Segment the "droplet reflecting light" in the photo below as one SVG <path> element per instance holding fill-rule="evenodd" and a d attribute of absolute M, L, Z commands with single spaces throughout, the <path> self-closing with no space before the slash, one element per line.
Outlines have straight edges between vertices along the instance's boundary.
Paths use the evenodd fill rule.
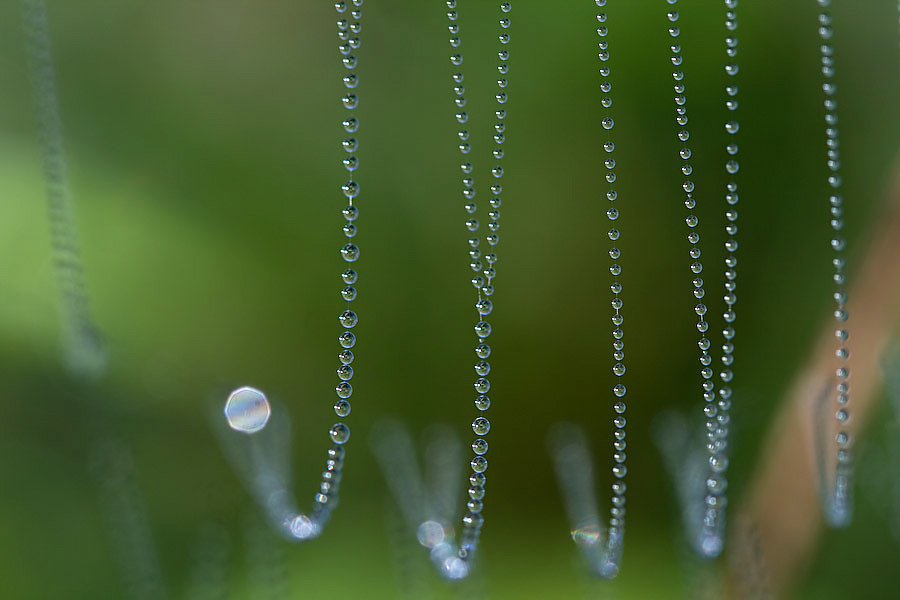
<path fill-rule="evenodd" d="M 230 394 L 225 404 L 224 413 L 229 426 L 236 431 L 249 434 L 256 433 L 265 427 L 271 415 L 271 407 L 264 393 L 254 388 L 245 386 L 237 389 Z"/>

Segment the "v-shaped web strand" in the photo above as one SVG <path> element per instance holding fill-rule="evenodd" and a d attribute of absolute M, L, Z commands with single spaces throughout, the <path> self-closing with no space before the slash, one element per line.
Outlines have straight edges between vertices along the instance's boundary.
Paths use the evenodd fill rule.
<path fill-rule="evenodd" d="M 357 313 L 350 308 L 357 297 L 356 283 L 358 275 L 349 265 L 358 261 L 360 249 L 352 240 L 357 234 L 358 207 L 355 200 L 360 192 L 360 185 L 351 178 L 340 186 L 349 203 L 341 211 L 346 222 L 341 228 L 346 240 L 339 253 L 348 267 L 341 274 L 341 296 L 347 307 L 338 317 L 340 326 L 336 394 L 338 398 L 334 405 L 335 414 L 342 420 L 333 425 L 328 432 L 332 444 L 327 451 L 325 466 L 311 510 L 304 512 L 298 510 L 289 477 L 289 423 L 286 415 L 276 416 L 277 426 L 267 425 L 272 412 L 268 398 L 260 390 L 247 386 L 233 390 L 225 405 L 225 418 L 232 431 L 219 428 L 224 447 L 252 496 L 275 528 L 291 541 L 306 541 L 320 536 L 339 500 L 339 488 L 343 470 L 345 453 L 344 445 L 350 438 L 350 428 L 342 421 L 351 413 L 351 403 L 354 354 L 351 349 L 357 344 L 353 329 L 358 323 Z M 340 123 L 349 136 L 340 142 L 346 154 L 341 163 L 352 177 L 359 163 L 356 153 L 360 144 L 354 135 L 360 126 L 355 113 L 359 100 L 356 91 L 359 81 L 356 71 L 359 62 L 355 52 L 359 48 L 363 0 L 339 0 L 333 4 L 339 16 L 337 23 L 341 62 L 346 71 L 342 81 L 347 91 L 340 100 L 350 115 Z"/>
<path fill-rule="evenodd" d="M 563 424 L 550 436 L 550 448 L 570 525 L 570 534 L 593 573 L 610 580 L 618 574 L 621 564 L 625 538 L 626 468 L 626 406 L 624 398 L 627 391 L 624 383 L 617 383 L 612 387 L 614 435 L 611 498 L 608 527 L 602 526 L 595 500 L 592 462 L 581 430 Z M 612 245 L 609 250 L 611 306 L 613 375 L 621 382 L 626 374 L 623 305 L 622 266 L 619 261 L 623 254 L 616 243 L 621 238 L 621 231 L 613 225 L 606 234 Z M 608 16 L 602 11 L 596 14 L 600 84 L 601 128 L 610 133 L 615 125 L 611 109 L 612 74 L 610 64 Z M 609 204 L 606 215 L 612 225 L 620 218 L 618 195 L 613 187 L 616 177 L 615 145 L 611 133 L 603 144 L 605 173 L 604 178 L 609 187 L 605 197 Z M 602 10 L 607 4 L 607 0 L 595 0 L 595 5 Z"/>
<path fill-rule="evenodd" d="M 492 426 L 484 414 L 492 404 L 488 394 L 492 386 L 489 379 L 491 348 L 487 343 L 493 329 L 486 319 L 493 310 L 494 279 L 497 274 L 495 249 L 499 241 L 501 195 L 503 191 L 501 183 L 504 173 L 502 161 L 505 154 L 507 89 L 510 53 L 508 49 L 511 2 L 499 2 L 499 57 L 495 116 L 492 157 L 495 161 L 490 171 L 493 181 L 490 187 L 487 233 L 482 237 L 478 234 L 482 226 L 478 218 L 480 214 L 475 198 L 474 167 L 466 158 L 471 152 L 470 133 L 465 125 L 469 119 L 466 103 L 461 45 L 458 0 L 445 0 L 451 49 L 450 63 L 454 68 L 451 77 L 455 120 L 460 125 L 457 144 L 463 159 L 461 165 L 466 230 L 474 236 L 468 239 L 469 265 L 473 272 L 471 282 L 477 293 L 474 305 L 478 321 L 475 325 L 475 406 L 478 412 L 470 427 L 477 436 L 471 446 L 474 456 L 469 463 L 472 472 L 469 478 L 467 510 L 462 519 L 459 533 L 432 518 L 416 527 L 419 540 L 427 547 L 439 574 L 450 580 L 462 579 L 470 575 L 484 522 L 482 514 L 484 507 L 488 443 L 485 437 Z M 401 487 L 394 469 L 386 469 L 386 475 L 400 507 L 408 501 L 397 495 Z M 404 469 L 407 491 L 417 489 L 415 468 Z M 407 511 L 407 519 L 415 522 L 417 510 Z"/>
<path fill-rule="evenodd" d="M 729 442 L 735 336 L 737 273 L 737 204 L 739 200 L 737 176 L 740 166 L 737 157 L 739 148 L 735 140 L 740 128 L 735 112 L 738 108 L 738 87 L 735 82 L 738 74 L 737 0 L 724 0 L 726 11 L 726 62 L 724 70 L 727 78 L 725 106 L 729 114 L 724 127 L 727 135 L 725 171 L 728 179 L 724 196 L 726 202 L 724 296 L 726 308 L 723 314 L 721 387 L 716 395 L 710 349 L 712 345 L 706 334 L 710 324 L 706 319 L 705 284 L 700 275 L 703 270 L 700 247 L 699 218 L 694 212 L 696 205 L 691 159 L 692 152 L 687 143 L 689 139 L 686 91 L 684 80 L 682 47 L 676 43 L 671 44 L 677 124 L 680 128 L 676 136 L 682 145 L 678 155 L 682 160 L 681 171 L 684 177 L 685 206 L 689 212 L 686 222 L 689 234 L 693 295 L 698 302 L 693 309 L 699 318 L 697 328 L 701 335 L 699 341 L 704 419 L 703 446 L 696 443 L 688 425 L 679 418 L 671 417 L 660 420 L 658 441 L 675 484 L 677 497 L 681 505 L 684 526 L 690 545 L 697 554 L 710 558 L 719 557 L 724 547 Z M 679 13 L 675 10 L 678 0 L 666 0 L 673 8 L 666 13 L 670 24 L 668 32 L 674 43 L 680 34 Z"/>

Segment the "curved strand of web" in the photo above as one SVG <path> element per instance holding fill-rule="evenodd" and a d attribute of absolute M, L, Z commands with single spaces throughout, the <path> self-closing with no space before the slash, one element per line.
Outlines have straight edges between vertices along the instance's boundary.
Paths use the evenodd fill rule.
<path fill-rule="evenodd" d="M 696 430 L 682 414 L 672 412 L 660 415 L 656 423 L 655 440 L 663 460 L 664 465 L 672 480 L 681 512 L 682 523 L 689 545 L 697 555 L 705 556 L 704 543 L 709 544 L 709 537 L 701 526 L 704 516 L 704 498 L 705 484 L 708 473 L 708 459 L 706 453 L 696 443 Z"/>
<path fill-rule="evenodd" d="M 713 378 L 711 343 L 707 336 L 710 324 L 705 318 L 708 310 L 704 303 L 705 283 L 702 276 L 700 220 L 695 211 L 697 203 L 693 178 L 692 151 L 688 144 L 689 138 L 686 89 L 681 45 L 676 42 L 680 34 L 677 0 L 666 0 L 673 7 L 667 13 L 669 24 L 668 32 L 673 41 L 671 46 L 676 110 L 677 137 L 681 144 L 679 152 L 685 197 L 684 204 L 689 212 L 685 220 L 689 230 L 687 237 L 690 246 L 691 270 L 697 322 L 700 371 L 702 383 L 705 452 L 690 442 L 689 428 L 680 420 L 670 418 L 661 422 L 658 442 L 666 457 L 682 509 L 683 524 L 691 547 L 701 556 L 712 558 L 719 556 L 724 548 L 728 455 L 734 352 L 737 263 L 737 216 L 738 188 L 735 176 L 739 169 L 737 144 L 732 142 L 739 129 L 739 125 L 733 113 L 737 108 L 738 87 L 732 82 L 739 71 L 737 61 L 737 0 L 725 0 L 726 14 L 726 61 L 725 72 L 729 79 L 726 89 L 726 107 L 730 114 L 725 126 L 729 138 L 725 168 L 728 178 L 725 195 L 726 211 L 725 304 L 722 353 L 721 387 L 717 395 Z M 673 456 L 678 458 L 679 465 L 672 462 Z"/>
<path fill-rule="evenodd" d="M 826 523 L 831 527 L 838 528 L 849 525 L 852 515 L 851 473 L 841 467 L 841 463 L 834 463 L 830 450 L 834 441 L 831 410 L 833 396 L 834 382 L 830 379 L 823 387 L 814 408 L 814 450 L 819 497 Z"/>
<path fill-rule="evenodd" d="M 236 431 L 224 423 L 217 409 L 210 417 L 224 453 L 253 500 L 272 527 L 286 539 L 300 541 L 314 539 L 320 535 L 337 503 L 343 457 L 343 447 L 338 445 L 331 446 L 317 499 L 310 512 L 301 512 L 294 497 L 291 475 L 291 430 L 289 418 L 279 418 L 277 406 L 273 412 L 267 400 L 265 406 L 275 417 L 252 432 Z M 247 388 L 242 388 L 231 395 L 250 390 L 261 396 L 261 392 Z"/>
<path fill-rule="evenodd" d="M 463 457 L 462 444 L 448 428 L 435 428 L 429 432 L 425 455 L 424 476 L 416 459 L 417 451 L 407 429 L 394 421 L 383 421 L 372 432 L 371 447 L 384 476 L 391 495 L 402 516 L 407 529 L 415 534 L 418 543 L 429 551 L 431 560 L 439 574 L 448 579 L 460 579 L 468 575 L 468 565 L 458 554 L 457 538 L 453 525 L 456 500 L 460 491 L 459 482 Z"/>
<path fill-rule="evenodd" d="M 475 352 L 477 359 L 474 368 L 477 377 L 474 383 L 476 393 L 475 406 L 482 413 L 490 407 L 491 401 L 487 395 L 492 385 L 488 377 L 491 367 L 487 360 L 491 354 L 491 349 L 487 342 L 492 330 L 491 325 L 485 320 L 492 310 L 497 257 L 495 249 L 499 241 L 499 225 L 502 188 L 504 145 L 506 138 L 506 111 L 509 62 L 510 53 L 508 49 L 511 3 L 504 1 L 499 3 L 500 14 L 498 39 L 500 43 L 496 100 L 493 158 L 496 162 L 490 170 L 494 182 L 490 187 L 487 234 L 482 238 L 476 235 L 482 225 L 477 218 L 478 208 L 475 202 L 474 166 L 466 160 L 460 165 L 462 173 L 464 208 L 468 216 L 465 222 L 466 229 L 475 236 L 468 239 L 470 267 L 474 273 L 471 281 L 477 292 L 475 307 L 478 320 L 474 328 L 477 337 Z M 458 536 L 441 534 L 442 541 L 430 548 L 430 554 L 439 574 L 447 579 L 456 580 L 465 578 L 470 574 L 484 522 L 483 512 L 485 492 L 488 442 L 483 438 L 490 430 L 490 421 L 480 414 L 472 422 L 473 432 L 478 436 L 471 445 L 474 455 L 469 464 L 472 471 L 469 480 L 467 511 L 461 520 L 461 530 Z M 460 124 L 458 149 L 464 158 L 471 152 L 470 133 L 464 126 L 469 118 L 466 107 L 464 76 L 460 68 L 463 63 L 457 0 L 445 0 L 452 53 L 449 60 L 455 68 L 451 76 L 455 119 Z"/>
<path fill-rule="evenodd" d="M 591 572 L 606 579 L 614 578 L 620 569 L 624 545 L 624 496 L 614 494 L 609 527 L 603 527 L 595 492 L 595 481 L 592 462 L 586 439 L 581 429 L 571 424 L 556 424 L 548 439 L 549 447 L 570 527 L 570 535 Z"/>
<path fill-rule="evenodd" d="M 61 118 L 53 64 L 47 11 L 44 0 L 20 0 L 28 61 L 33 86 L 40 146 L 46 189 L 52 255 L 57 277 L 62 317 L 63 352 L 66 368 L 75 375 L 95 381 L 106 371 L 107 359 L 105 346 L 93 318 L 84 280 L 84 270 L 68 182 Z"/>
<path fill-rule="evenodd" d="M 626 488 L 626 405 L 624 399 L 627 391 L 624 383 L 618 383 L 612 388 L 614 419 L 613 466 L 611 471 L 614 479 L 611 489 L 611 502 L 608 527 L 603 527 L 598 513 L 594 490 L 593 467 L 584 437 L 580 430 L 570 425 L 560 425 L 550 437 L 550 451 L 553 458 L 560 489 L 570 523 L 570 532 L 573 540 L 593 573 L 610 580 L 619 573 L 624 548 Z M 619 278 L 623 270 L 619 261 L 623 252 L 616 246 L 621 234 L 617 227 L 611 227 L 606 235 L 613 244 L 609 251 L 611 282 L 610 286 L 613 330 L 613 374 L 621 381 L 626 372 L 624 347 L 622 283 Z M 607 133 L 615 127 L 612 112 L 610 54 L 608 40 L 608 15 L 600 11 L 596 16 L 597 25 L 599 69 L 602 113 L 601 126 Z M 610 204 L 605 215 L 612 224 L 621 217 L 617 205 L 618 195 L 612 185 L 616 180 L 615 145 L 610 135 L 602 146 L 607 156 L 603 163 L 606 170 L 604 179 L 610 186 L 605 195 Z M 607 4 L 607 0 L 594 0 L 595 5 L 602 10 Z"/>
<path fill-rule="evenodd" d="M 298 512 L 287 474 L 288 441 L 279 441 L 279 433 L 265 430 L 271 411 L 268 399 L 261 391 L 248 387 L 239 388 L 230 395 L 225 405 L 225 416 L 228 424 L 236 433 L 221 428 L 226 448 L 241 446 L 242 457 L 233 461 L 237 468 L 249 491 L 275 528 L 290 540 L 305 541 L 320 536 L 338 502 L 345 455 L 344 444 L 350 439 L 350 429 L 342 420 L 350 415 L 354 356 L 352 349 L 357 341 L 353 329 L 358 324 L 358 315 L 350 308 L 357 297 L 357 271 L 348 267 L 359 259 L 360 249 L 353 241 L 358 232 L 357 221 L 359 211 L 356 200 L 360 192 L 360 185 L 352 177 L 339 187 L 349 203 L 340 210 L 345 221 L 341 231 L 346 239 L 339 252 L 347 267 L 341 274 L 340 295 L 347 305 L 337 318 L 342 330 L 338 337 L 339 346 L 336 393 L 338 398 L 333 407 L 339 420 L 328 431 L 332 445 L 327 451 L 325 466 L 312 507 L 308 512 Z M 346 92 L 341 98 L 341 104 L 350 114 L 340 123 L 349 136 L 340 142 L 346 154 L 341 163 L 351 176 L 359 167 L 357 133 L 360 124 L 355 111 L 359 103 L 356 89 L 359 84 L 357 50 L 360 46 L 361 21 L 363 0 L 339 0 L 333 3 L 338 15 L 337 25 L 341 63 L 347 73 L 341 78 Z M 287 429 L 283 429 L 281 436 L 288 440 Z"/>

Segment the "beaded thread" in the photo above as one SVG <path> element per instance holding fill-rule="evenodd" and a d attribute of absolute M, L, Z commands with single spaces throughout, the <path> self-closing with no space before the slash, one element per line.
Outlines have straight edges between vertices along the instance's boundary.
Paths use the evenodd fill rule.
<path fill-rule="evenodd" d="M 736 297 L 738 212 L 735 208 L 739 200 L 737 177 L 740 167 L 738 159 L 739 149 L 737 142 L 740 125 L 737 115 L 739 89 L 736 82 L 739 71 L 738 61 L 737 12 L 738 0 L 725 0 L 726 15 L 725 26 L 726 30 L 725 45 L 726 58 L 725 73 L 728 80 L 725 89 L 725 108 L 729 116 L 725 126 L 726 135 L 730 138 L 725 147 L 726 155 L 725 170 L 727 179 L 725 195 L 725 222 L 724 297 L 726 308 L 722 316 L 724 321 L 722 347 L 719 398 L 715 404 L 705 395 L 707 403 L 704 408 L 706 421 L 708 462 L 712 478 L 706 482 L 708 493 L 705 498 L 703 549 L 708 556 L 714 556 L 721 552 L 724 539 L 727 478 L 729 432 L 735 343 Z M 714 493 L 721 488 L 721 494 Z"/>
<path fill-rule="evenodd" d="M 694 549 L 704 556 L 715 557 L 721 553 L 723 544 L 727 481 L 725 474 L 728 462 L 725 452 L 727 447 L 731 390 L 727 385 L 723 385 L 717 402 L 710 349 L 712 345 L 707 336 L 710 324 L 706 319 L 707 307 L 703 300 L 706 294 L 704 280 L 700 276 L 703 270 L 698 217 L 693 211 L 696 207 L 695 184 L 692 178 L 693 168 L 690 162 L 692 151 L 688 144 L 689 138 L 686 87 L 684 80 L 682 47 L 674 42 L 670 47 L 672 54 L 676 122 L 679 127 L 677 138 L 681 145 L 679 156 L 682 161 L 680 170 L 684 178 L 681 188 L 685 194 L 684 204 L 688 211 L 685 221 L 688 228 L 689 255 L 695 304 L 693 310 L 698 320 L 695 327 L 700 334 L 698 342 L 702 394 L 704 401 L 704 411 L 707 460 L 702 518 L 702 523 L 686 523 L 688 530 L 692 532 Z M 736 257 L 737 243 L 735 239 L 737 212 L 733 207 L 737 200 L 737 186 L 733 179 L 727 185 L 726 200 L 731 207 L 726 210 L 726 232 L 729 238 L 726 244 L 725 297 L 727 308 L 723 316 L 725 323 L 722 361 L 725 367 L 720 374 L 723 384 L 728 384 L 732 380 L 733 342 L 735 332 L 731 324 L 735 319 L 733 308 L 735 301 Z M 730 78 L 738 74 L 738 65 L 731 60 L 736 56 L 737 38 L 730 35 L 726 39 L 726 51 L 729 61 L 724 69 Z M 726 0 L 726 28 L 730 33 L 737 29 L 736 0 Z M 666 12 L 669 23 L 668 33 L 673 40 L 680 35 L 678 12 L 673 9 Z M 730 84 L 726 88 L 726 109 L 733 110 L 737 109 L 737 87 Z M 733 136 L 739 129 L 738 122 L 732 118 L 725 124 L 726 132 Z M 726 172 L 730 175 L 736 174 L 739 168 L 736 158 L 726 162 Z M 732 156 L 737 155 L 737 145 L 729 143 L 725 150 Z M 679 0 L 667 0 L 668 4 L 675 6 Z M 686 516 L 694 514 L 688 510 Z"/>
<path fill-rule="evenodd" d="M 331 443 L 310 514 L 298 513 L 288 492 L 288 474 L 271 466 L 282 462 L 269 455 L 275 451 L 252 437 L 249 448 L 251 467 L 244 475 L 249 487 L 274 524 L 291 539 L 301 541 L 315 538 L 320 535 L 338 501 L 345 451 L 344 446 L 350 438 L 350 429 L 343 420 L 351 413 L 351 404 L 354 355 L 352 350 L 357 340 L 353 330 L 359 320 L 351 304 L 357 297 L 357 272 L 348 266 L 341 274 L 342 287 L 340 295 L 347 305 L 337 318 L 342 330 L 338 336 L 339 352 L 335 392 L 338 398 L 333 407 L 339 421 L 329 428 L 328 433 Z M 340 142 L 346 154 L 341 163 L 352 176 L 340 186 L 348 204 L 341 210 L 344 221 L 342 231 L 347 240 L 339 251 L 342 260 L 351 265 L 359 259 L 360 249 L 352 240 L 357 234 L 358 207 L 355 202 L 361 190 L 353 176 L 359 165 L 357 154 L 359 143 L 355 136 L 360 126 L 354 111 L 360 102 L 356 92 L 359 83 L 358 58 L 353 52 L 359 48 L 363 0 L 341 1 L 333 3 L 338 14 L 337 29 L 341 62 L 347 72 L 341 79 L 347 91 L 341 96 L 341 104 L 350 114 L 340 123 L 348 136 Z M 225 407 L 226 420 L 233 429 L 246 434 L 262 433 L 271 412 L 267 398 L 262 392 L 253 388 L 243 387 L 231 393 Z"/>
<path fill-rule="evenodd" d="M 821 70 L 823 77 L 822 89 L 824 93 L 827 182 L 829 190 L 829 210 L 832 233 L 830 245 L 834 254 L 832 259 L 834 291 L 832 295 L 836 307 L 833 312 L 837 345 L 835 354 L 840 363 L 835 372 L 837 410 L 835 414 L 838 430 L 835 439 L 836 464 L 831 488 L 826 484 L 824 474 L 820 475 L 823 507 L 827 522 L 833 527 L 847 526 L 852 518 L 852 478 L 851 435 L 844 429 L 851 416 L 848 407 L 850 399 L 849 370 L 846 363 L 850 355 L 846 342 L 850 336 L 846 326 L 849 316 L 846 306 L 847 294 L 845 289 L 844 258 L 846 243 L 840 232 L 843 228 L 843 199 L 840 190 L 842 184 L 839 134 L 837 109 L 834 58 L 832 18 L 827 9 L 831 4 L 831 0 L 816 0 L 821 10 L 818 16 L 818 33 L 820 40 Z"/>
<path fill-rule="evenodd" d="M 461 579 L 469 574 L 484 522 L 483 512 L 486 480 L 488 442 L 485 438 L 492 427 L 485 414 L 491 404 L 489 393 L 491 386 L 489 378 L 491 349 L 487 342 L 493 328 L 486 319 L 493 311 L 494 280 L 496 276 L 498 234 L 504 170 L 501 162 L 505 154 L 503 145 L 506 140 L 506 117 L 508 61 L 510 54 L 508 50 L 511 6 L 510 2 L 500 2 L 499 39 L 500 43 L 496 100 L 493 157 L 496 161 L 490 171 L 493 180 L 491 184 L 487 226 L 488 233 L 482 238 L 477 234 L 468 239 L 469 265 L 473 272 L 471 282 L 476 290 L 475 308 L 477 321 L 474 327 L 476 336 L 475 389 L 476 397 L 474 403 L 479 415 L 470 424 L 476 438 L 471 445 L 473 456 L 469 463 L 472 472 L 469 478 L 467 511 L 463 518 L 458 547 L 449 538 L 430 546 L 431 557 L 439 573 L 449 579 Z M 465 109 L 466 104 L 462 55 L 456 0 L 447 0 L 451 53 L 450 62 L 457 69 L 451 74 L 455 120 L 461 127 L 458 131 L 458 149 L 463 158 L 461 165 L 466 230 L 474 234 L 481 229 L 475 195 L 474 165 L 465 158 L 471 153 L 470 132 L 465 127 L 469 117 Z"/>
<path fill-rule="evenodd" d="M 610 280 L 613 363 L 611 370 L 618 381 L 612 388 L 614 439 L 610 513 L 605 535 L 596 506 L 591 459 L 583 434 L 572 426 L 562 426 L 551 438 L 551 448 L 561 491 L 571 526 L 571 536 L 593 572 L 604 578 L 613 578 L 619 573 L 624 546 L 626 490 L 626 403 L 624 398 L 628 390 L 622 381 L 626 372 L 624 347 L 622 283 L 620 279 L 622 268 L 619 262 L 622 254 L 616 243 L 622 234 L 614 225 L 606 233 L 612 245 L 608 251 Z M 611 132 L 615 125 L 611 108 L 613 104 L 608 35 L 608 15 L 600 11 L 596 16 L 597 25 L 599 69 L 602 113 L 600 123 L 607 136 L 602 148 L 606 154 L 604 180 L 609 186 L 605 196 L 610 205 L 605 214 L 612 225 L 621 214 L 616 206 L 618 195 L 613 185 L 616 181 L 615 145 Z M 593 0 L 597 8 L 605 8 L 608 0 Z"/>

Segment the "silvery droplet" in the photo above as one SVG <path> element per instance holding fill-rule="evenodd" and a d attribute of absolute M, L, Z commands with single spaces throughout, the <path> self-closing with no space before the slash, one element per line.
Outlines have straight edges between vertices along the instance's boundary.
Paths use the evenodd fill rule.
<path fill-rule="evenodd" d="M 347 244 L 342 247 L 340 252 L 343 259 L 348 262 L 355 262 L 359 257 L 359 248 L 353 244 Z"/>
<path fill-rule="evenodd" d="M 260 391 L 251 387 L 243 387 L 235 390 L 229 395 L 224 408 L 224 413 L 229 426 L 234 430 L 244 433 L 254 433 L 263 429 L 267 423 L 271 414 L 271 408 L 265 395 Z"/>
<path fill-rule="evenodd" d="M 351 412 L 351 407 L 350 403 L 346 400 L 342 399 L 335 403 L 334 408 L 336 415 L 343 418 L 348 416 Z"/>
<path fill-rule="evenodd" d="M 350 439 L 350 430 L 348 426 L 342 423 L 338 423 L 333 425 L 329 432 L 330 437 L 333 442 L 337 444 L 344 444 Z"/>
<path fill-rule="evenodd" d="M 491 328 L 490 324 L 484 321 L 480 321 L 480 322 L 476 324 L 475 328 L 476 335 L 480 338 L 485 338 L 489 336 L 491 332 Z"/>
<path fill-rule="evenodd" d="M 473 421 L 472 426 L 473 431 L 478 435 L 482 436 L 487 434 L 490 430 L 491 426 L 489 420 L 483 417 L 478 417 Z M 489 406 L 489 400 L 484 398 L 485 402 L 486 400 Z"/>

